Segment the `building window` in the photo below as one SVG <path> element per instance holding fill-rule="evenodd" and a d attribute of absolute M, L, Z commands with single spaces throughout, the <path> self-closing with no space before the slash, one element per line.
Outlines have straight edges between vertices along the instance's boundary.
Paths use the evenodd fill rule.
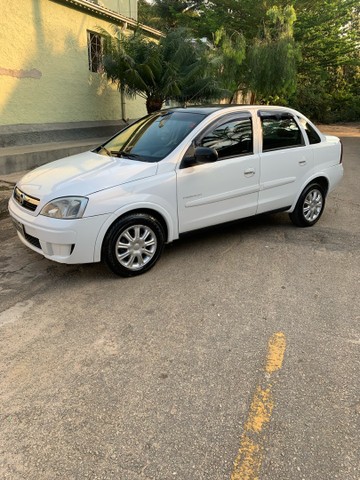
<path fill-rule="evenodd" d="M 92 32 L 88 31 L 88 50 L 89 70 L 92 72 L 96 72 L 100 73 L 103 72 L 102 55 L 102 36 L 97 33 Z"/>

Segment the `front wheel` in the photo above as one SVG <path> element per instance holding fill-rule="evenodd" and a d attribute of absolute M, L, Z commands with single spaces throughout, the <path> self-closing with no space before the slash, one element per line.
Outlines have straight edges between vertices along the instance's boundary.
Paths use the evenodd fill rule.
<path fill-rule="evenodd" d="M 153 217 L 149 215 L 140 213 L 128 215 L 120 219 L 111 226 L 105 237 L 102 253 L 103 259 L 108 266 L 115 274 L 126 277 L 138 275 L 147 271 L 154 265 L 161 255 L 165 242 L 163 229 L 159 222 Z"/>
<path fill-rule="evenodd" d="M 321 217 L 325 204 L 325 193 L 323 187 L 316 183 L 312 183 L 304 189 L 300 196 L 293 212 L 289 214 L 291 220 L 296 226 L 303 227 L 308 227 L 314 225 Z"/>

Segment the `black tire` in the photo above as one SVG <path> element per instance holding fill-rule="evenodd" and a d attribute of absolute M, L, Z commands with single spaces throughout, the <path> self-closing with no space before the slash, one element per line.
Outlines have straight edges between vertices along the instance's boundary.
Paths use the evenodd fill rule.
<path fill-rule="evenodd" d="M 299 198 L 293 212 L 289 214 L 290 218 L 294 225 L 301 227 L 309 227 L 314 225 L 320 218 L 324 209 L 325 203 L 325 192 L 323 187 L 315 182 L 310 184 L 304 189 Z"/>
<path fill-rule="evenodd" d="M 163 250 L 165 239 L 163 228 L 157 219 L 147 214 L 137 213 L 133 213 L 121 218 L 110 227 L 104 239 L 102 251 L 102 259 L 113 272 L 119 276 L 128 277 L 139 275 L 151 269 L 159 258 Z"/>

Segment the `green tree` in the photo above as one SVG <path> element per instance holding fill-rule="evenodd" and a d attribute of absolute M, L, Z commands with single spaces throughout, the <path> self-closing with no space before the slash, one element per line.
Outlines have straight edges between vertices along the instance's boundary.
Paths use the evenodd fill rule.
<path fill-rule="evenodd" d="M 153 7 L 153 4 L 148 2 L 147 0 L 138 0 L 138 19 L 140 23 L 157 28 L 161 27 L 160 23 L 160 19 L 156 15 L 157 13 Z"/>
<path fill-rule="evenodd" d="M 262 3 L 254 4 L 253 0 L 213 0 L 209 1 L 193 0 L 155 0 L 150 3 L 145 0 L 140 0 L 139 7 L 139 17 L 141 22 L 150 22 L 149 24 L 163 31 L 167 31 L 180 26 L 183 26 L 192 30 L 194 36 L 198 38 L 206 37 L 211 40 L 215 32 L 223 28 L 229 36 L 234 32 L 239 32 L 247 39 L 254 38 L 258 32 L 264 12 L 266 11 Z"/>
<path fill-rule="evenodd" d="M 316 119 L 324 121 L 341 120 L 358 120 L 360 116 L 360 52 L 360 5 L 358 0 L 291 0 L 266 0 L 259 2 L 248 0 L 212 0 L 200 2 L 196 1 L 154 0 L 150 6 L 152 16 L 158 19 L 157 27 L 165 31 L 176 25 L 182 25 L 191 29 L 194 38 L 205 38 L 216 44 L 214 39 L 219 31 L 223 32 L 224 38 L 234 38 L 235 32 L 241 36 L 246 44 L 246 56 L 236 68 L 225 60 L 220 44 L 214 45 L 213 60 L 217 59 L 219 77 L 221 72 L 224 85 L 232 91 L 234 83 L 242 89 L 254 92 L 253 99 L 291 104 Z M 294 12 L 295 8 L 297 20 L 293 22 L 291 13 L 288 25 L 293 31 L 289 31 L 281 17 L 287 12 Z"/>
<path fill-rule="evenodd" d="M 279 101 L 295 91 L 296 85 L 296 65 L 299 58 L 299 52 L 293 38 L 293 28 L 296 18 L 295 9 L 291 6 L 281 8 L 274 6 L 268 10 L 266 16 L 267 18 L 260 36 L 256 38 L 253 44 L 249 49 L 247 63 L 247 70 L 245 74 L 245 82 L 247 86 L 253 93 L 253 101 Z"/>
<path fill-rule="evenodd" d="M 313 4 L 311 8 L 307 8 L 307 0 L 297 0 L 298 18 L 295 30 L 295 38 L 301 46 L 302 60 L 299 64 L 296 93 L 289 99 L 293 104 L 319 121 L 356 120 L 360 118 L 359 83 L 360 79 L 359 60 L 360 34 L 359 23 L 360 11 L 359 2 L 352 0 L 320 0 Z"/>
<path fill-rule="evenodd" d="M 235 95 L 241 86 L 240 83 L 242 76 L 242 65 L 245 59 L 246 53 L 246 42 L 244 36 L 240 33 L 235 31 L 230 35 L 227 34 L 224 27 L 219 28 L 213 36 L 213 43 L 214 47 L 212 54 L 214 61 L 213 63 L 218 73 L 218 77 L 225 89 L 230 93 L 229 98 L 229 103 L 233 102 Z"/>
<path fill-rule="evenodd" d="M 118 28 L 113 35 L 103 31 L 104 41 L 104 68 L 108 78 L 113 82 L 130 97 L 137 95 L 145 99 L 148 113 L 159 110 L 165 100 L 176 100 L 180 102 L 195 101 L 207 101 L 223 96 L 225 92 L 221 89 L 209 56 L 209 49 L 206 43 L 192 39 L 184 29 L 176 30 L 163 37 L 159 42 L 152 41 L 137 32 L 130 36 L 124 35 Z"/>
<path fill-rule="evenodd" d="M 187 28 L 193 27 L 191 19 L 198 17 L 197 13 L 201 6 L 204 2 L 200 0 L 156 0 L 150 3 L 145 0 L 140 0 L 139 5 L 139 18 L 140 22 L 148 24 L 165 32 L 184 26 Z"/>

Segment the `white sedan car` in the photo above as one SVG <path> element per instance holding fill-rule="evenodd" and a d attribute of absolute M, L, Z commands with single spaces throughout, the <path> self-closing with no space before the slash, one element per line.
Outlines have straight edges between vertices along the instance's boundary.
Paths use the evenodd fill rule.
<path fill-rule="evenodd" d="M 294 225 L 305 227 L 314 225 L 322 214 L 327 194 L 338 184 L 343 175 L 341 142 L 337 137 L 324 135 L 302 114 L 289 108 L 273 106 L 218 106 L 210 107 L 172 108 L 145 117 L 128 126 L 104 144 L 91 151 L 65 158 L 42 166 L 25 175 L 17 184 L 9 203 L 9 211 L 22 242 L 31 249 L 54 261 L 73 264 L 104 261 L 116 274 L 123 276 L 138 275 L 150 269 L 160 257 L 164 244 L 174 241 L 184 232 L 268 212 L 287 211 Z"/>

